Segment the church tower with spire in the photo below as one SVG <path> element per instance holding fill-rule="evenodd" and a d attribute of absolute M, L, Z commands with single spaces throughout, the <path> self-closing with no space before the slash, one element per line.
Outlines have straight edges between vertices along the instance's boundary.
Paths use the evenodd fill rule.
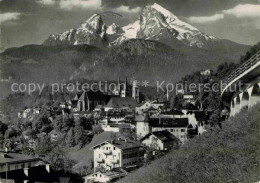
<path fill-rule="evenodd" d="M 133 98 L 138 102 L 136 103 L 140 103 L 140 102 L 139 87 L 137 85 L 137 81 L 135 81 L 137 80 L 133 81 L 132 92 L 132 98 Z"/>

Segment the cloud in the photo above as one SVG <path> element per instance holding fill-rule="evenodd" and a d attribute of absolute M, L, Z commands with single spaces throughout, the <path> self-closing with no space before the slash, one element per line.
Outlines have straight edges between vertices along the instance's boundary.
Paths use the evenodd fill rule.
<path fill-rule="evenodd" d="M 195 23 L 202 24 L 214 22 L 219 20 L 224 19 L 224 14 L 216 14 L 212 16 L 197 16 L 199 17 L 193 16 L 188 18 L 188 19 L 191 23 Z"/>
<path fill-rule="evenodd" d="M 260 17 L 260 5 L 246 4 L 240 4 L 231 9 L 221 11 L 225 14 L 229 15 L 233 15 L 237 17 L 237 18 L 246 17 Z"/>
<path fill-rule="evenodd" d="M 55 0 L 38 0 L 38 3 L 45 5 L 51 5 L 55 4 Z"/>
<path fill-rule="evenodd" d="M 137 13 L 141 11 L 141 8 L 140 7 L 132 8 L 131 10 L 129 6 L 125 6 L 123 5 L 115 9 L 115 11 L 126 13 Z"/>
<path fill-rule="evenodd" d="M 102 0 L 38 0 L 38 3 L 45 5 L 49 5 L 48 6 L 56 4 L 60 7 L 59 8 L 66 10 L 70 10 L 74 8 L 89 9 L 97 9 L 101 8 L 102 4 Z"/>
<path fill-rule="evenodd" d="M 63 9 L 69 10 L 73 8 L 76 8 L 97 9 L 101 8 L 102 2 L 102 0 L 61 0 L 60 3 L 60 7 Z"/>
<path fill-rule="evenodd" d="M 259 20 L 260 14 L 260 5 L 248 4 L 240 4 L 231 9 L 223 10 L 219 13 L 211 16 L 198 16 L 200 17 L 193 16 L 188 18 L 188 22 L 189 21 L 192 23 L 204 24 L 218 21 L 219 20 L 224 19 L 226 15 L 231 15 L 236 17 L 237 18 L 244 18 L 248 17 L 253 18 L 257 18 L 257 20 Z"/>
<path fill-rule="evenodd" d="M 8 12 L 10 13 L 3 13 L 1 14 L 0 12 L 0 24 L 4 22 L 15 20 L 19 19 L 19 16 L 22 14 L 18 13 L 12 13 Z"/>

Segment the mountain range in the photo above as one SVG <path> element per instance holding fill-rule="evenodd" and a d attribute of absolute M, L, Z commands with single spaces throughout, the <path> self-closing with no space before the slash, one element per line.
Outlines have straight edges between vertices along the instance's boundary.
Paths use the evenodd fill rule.
<path fill-rule="evenodd" d="M 99 80 L 112 80 L 118 77 L 134 77 L 139 80 L 160 81 L 165 81 L 176 82 L 182 77 L 191 72 L 204 69 L 213 69 L 220 64 L 224 62 L 239 62 L 240 56 L 244 54 L 250 47 L 227 40 L 220 39 L 206 34 L 189 24 L 182 21 L 176 16 L 158 4 L 148 5 L 142 10 L 138 19 L 127 26 L 121 27 L 115 22 L 108 26 L 100 14 L 94 14 L 77 28 L 72 29 L 56 35 L 52 34 L 44 41 L 42 45 L 27 45 L 16 48 L 9 48 L 0 54 L 1 63 L 1 78 L 11 78 L 16 81 L 23 82 L 53 82 L 83 78 Z"/>
<path fill-rule="evenodd" d="M 86 22 L 82 23 L 77 29 L 71 29 L 60 34 L 55 35 L 51 35 L 48 39 L 44 41 L 43 45 L 74 45 L 85 44 L 92 45 L 100 47 L 116 46 L 120 45 L 127 40 L 131 39 L 135 39 L 154 40 L 164 43 L 171 46 L 183 44 L 187 46 L 207 49 L 212 44 L 222 41 L 212 36 L 207 35 L 200 31 L 196 28 L 182 21 L 176 16 L 170 12 L 159 5 L 155 3 L 155 4 L 146 6 L 141 13 L 139 17 L 135 22 L 123 27 L 118 26 L 114 23 L 110 25 L 106 25 L 102 18 L 102 14 L 95 14 L 89 18 Z"/>

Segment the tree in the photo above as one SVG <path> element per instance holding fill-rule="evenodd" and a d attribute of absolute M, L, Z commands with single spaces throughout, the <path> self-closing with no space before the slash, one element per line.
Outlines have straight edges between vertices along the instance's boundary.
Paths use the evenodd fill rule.
<path fill-rule="evenodd" d="M 65 140 L 65 142 L 68 147 L 72 147 L 76 145 L 75 144 L 74 129 L 72 128 L 71 127 L 67 134 Z"/>
<path fill-rule="evenodd" d="M 4 135 L 8 128 L 8 126 L 4 123 L 0 121 L 0 134 Z"/>
<path fill-rule="evenodd" d="M 99 125 L 94 125 L 92 130 L 94 134 L 99 134 L 103 132 L 104 131 L 101 126 L 101 124 L 97 124 Z"/>

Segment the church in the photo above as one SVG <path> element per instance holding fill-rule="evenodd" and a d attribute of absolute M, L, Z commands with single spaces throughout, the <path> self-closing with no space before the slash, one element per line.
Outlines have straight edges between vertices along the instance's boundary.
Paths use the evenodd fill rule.
<path fill-rule="evenodd" d="M 113 95 L 116 96 L 120 96 L 121 98 L 130 97 L 134 99 L 138 103 L 140 103 L 140 96 L 139 89 L 137 85 L 137 83 L 135 80 L 132 85 L 132 86 L 128 84 L 127 77 L 123 83 L 122 81 L 121 83 L 120 78 L 118 78 L 117 84 L 115 88 L 114 87 Z"/>
<path fill-rule="evenodd" d="M 76 95 L 72 100 L 73 103 L 75 103 L 75 107 L 76 111 L 91 111 L 95 109 L 98 105 L 105 106 L 111 99 L 116 98 L 128 99 L 129 98 L 137 103 L 139 103 L 140 100 L 139 89 L 136 82 L 135 83 L 134 81 L 132 86 L 128 84 L 127 78 L 126 77 L 125 81 L 121 82 L 119 78 L 113 89 L 113 91 L 108 94 L 104 94 L 103 92 L 99 91 L 95 92 L 91 91 L 84 92 Z"/>

